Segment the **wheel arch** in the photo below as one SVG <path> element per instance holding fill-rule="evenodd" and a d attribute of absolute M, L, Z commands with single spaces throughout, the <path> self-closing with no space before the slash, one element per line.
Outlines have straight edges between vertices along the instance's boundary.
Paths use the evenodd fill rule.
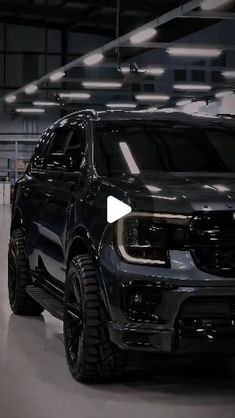
<path fill-rule="evenodd" d="M 73 258 L 77 255 L 83 255 L 89 253 L 88 247 L 85 242 L 81 236 L 76 236 L 72 241 L 69 248 L 67 256 L 67 265 L 68 267 L 70 263 Z"/>
<path fill-rule="evenodd" d="M 109 312 L 108 298 L 106 293 L 105 286 L 100 268 L 99 264 L 98 257 L 95 246 L 89 233 L 89 232 L 84 228 L 77 230 L 72 239 L 68 248 L 67 255 L 66 260 L 67 258 L 67 273 L 69 268 L 70 263 L 75 256 L 89 254 L 92 259 L 94 268 L 96 269 L 98 283 L 100 287 L 101 293 L 102 298 L 107 312 Z"/>
<path fill-rule="evenodd" d="M 69 245 L 67 249 L 67 267 L 68 267 L 71 261 L 75 256 L 88 254 L 92 257 L 94 264 L 97 264 L 97 256 L 93 242 L 89 233 L 85 228 L 75 230 Z"/>

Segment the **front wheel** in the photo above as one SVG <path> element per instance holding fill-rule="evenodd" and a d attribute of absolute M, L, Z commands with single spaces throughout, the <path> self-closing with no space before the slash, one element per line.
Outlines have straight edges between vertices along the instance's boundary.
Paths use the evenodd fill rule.
<path fill-rule="evenodd" d="M 81 382 L 88 382 L 92 383 L 116 377 L 124 372 L 127 358 L 126 352 L 120 349 L 110 341 L 109 333 L 106 322 L 105 313 L 101 298 L 95 270 L 90 256 L 77 256 L 72 261 L 68 273 L 65 289 L 64 314 L 64 336 L 66 355 L 70 371 L 74 378 Z"/>

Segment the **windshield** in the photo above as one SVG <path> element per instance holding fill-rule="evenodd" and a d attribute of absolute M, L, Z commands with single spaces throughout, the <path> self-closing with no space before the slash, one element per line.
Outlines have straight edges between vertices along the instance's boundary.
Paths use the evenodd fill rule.
<path fill-rule="evenodd" d="M 95 139 L 95 162 L 97 173 L 102 176 L 116 176 L 122 174 L 139 174 L 142 172 L 155 172 L 159 171 L 174 172 L 211 172 L 215 173 L 222 172 L 235 172 L 235 130 L 224 127 L 217 128 L 213 127 L 199 128 L 195 126 L 174 123 L 170 122 L 138 121 L 101 122 L 96 124 L 94 135 Z"/>

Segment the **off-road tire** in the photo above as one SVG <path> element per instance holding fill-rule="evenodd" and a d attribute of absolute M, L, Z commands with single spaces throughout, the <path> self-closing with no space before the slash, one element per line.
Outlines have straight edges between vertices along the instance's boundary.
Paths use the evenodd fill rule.
<path fill-rule="evenodd" d="M 26 292 L 26 286 L 32 284 L 30 274 L 28 258 L 26 253 L 25 244 L 25 239 L 23 231 L 20 229 L 16 229 L 18 230 L 13 231 L 10 240 L 9 244 L 8 261 L 8 282 L 9 300 L 10 306 L 14 314 L 28 316 L 37 316 L 43 312 L 44 308 L 31 298 Z"/>
<path fill-rule="evenodd" d="M 64 334 L 65 348 L 68 365 L 72 376 L 78 381 L 86 383 L 95 383 L 116 378 L 124 373 L 127 360 L 127 352 L 120 349 L 114 344 L 110 340 L 107 324 L 107 320 L 101 296 L 96 274 L 91 257 L 88 255 L 76 256 L 71 262 L 68 272 L 65 289 L 64 312 Z M 81 307 L 77 310 L 81 313 L 77 331 L 73 330 L 75 336 L 78 331 L 79 337 L 78 348 L 74 345 L 75 354 L 71 354 L 70 347 L 72 347 L 71 340 L 71 324 L 73 320 L 68 312 L 72 308 L 70 303 L 75 281 L 77 288 L 76 294 L 80 294 Z"/>

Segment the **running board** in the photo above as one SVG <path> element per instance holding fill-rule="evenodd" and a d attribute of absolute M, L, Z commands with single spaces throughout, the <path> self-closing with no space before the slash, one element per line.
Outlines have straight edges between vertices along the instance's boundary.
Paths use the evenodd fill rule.
<path fill-rule="evenodd" d="M 33 285 L 31 285 L 26 287 L 26 291 L 29 296 L 37 302 L 46 310 L 52 315 L 58 319 L 63 320 L 63 304 L 57 299 L 42 289 Z"/>

